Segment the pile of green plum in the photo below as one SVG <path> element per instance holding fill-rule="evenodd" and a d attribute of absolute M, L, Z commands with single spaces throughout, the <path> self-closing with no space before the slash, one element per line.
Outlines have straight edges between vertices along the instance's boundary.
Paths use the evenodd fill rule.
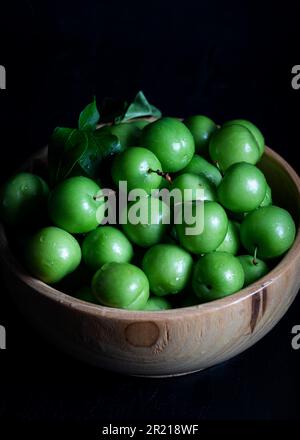
<path fill-rule="evenodd" d="M 117 137 L 121 146 L 93 179 L 75 166 L 65 178 L 53 185 L 47 177 L 27 172 L 20 172 L 7 181 L 1 190 L 0 201 L 1 218 L 17 238 L 20 255 L 29 272 L 41 281 L 55 286 L 83 300 L 111 307 L 133 310 L 161 310 L 198 304 L 218 299 L 234 293 L 264 276 L 294 243 L 296 229 L 292 217 L 286 210 L 272 204 L 272 192 L 263 173 L 256 165 L 264 153 L 265 144 L 263 135 L 255 125 L 245 120 L 232 120 L 219 127 L 208 117 L 196 114 L 182 121 L 169 117 L 162 117 L 154 121 L 136 120 L 101 127 L 96 130 L 100 137 L 108 134 Z M 116 224 L 101 224 L 105 214 L 102 173 L 116 193 L 120 181 L 127 181 L 128 190 L 143 189 L 147 194 L 141 202 L 149 211 L 149 222 L 145 224 L 120 221 Z M 150 191 L 162 188 L 192 190 L 191 203 L 198 188 L 204 189 L 204 230 L 196 235 L 186 235 L 186 223 L 174 224 L 173 207 L 166 204 L 162 199 L 153 197 Z M 130 201 L 127 206 L 134 207 L 135 201 Z"/>

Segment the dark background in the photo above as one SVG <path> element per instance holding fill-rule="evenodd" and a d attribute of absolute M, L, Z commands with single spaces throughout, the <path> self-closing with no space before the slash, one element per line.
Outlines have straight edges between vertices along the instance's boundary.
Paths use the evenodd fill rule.
<path fill-rule="evenodd" d="M 111 1 L 12 1 L 0 11 L 0 63 L 7 68 L 7 91 L 0 90 L 0 162 L 1 180 L 5 179 L 25 157 L 45 144 L 55 126 L 76 125 L 78 113 L 96 94 L 99 103 L 105 96 L 131 99 L 141 88 L 151 102 L 161 109 L 165 115 L 184 116 L 196 113 L 206 114 L 219 123 L 235 117 L 251 119 L 265 133 L 266 143 L 281 154 L 299 171 L 298 139 L 300 92 L 291 88 L 291 67 L 299 62 L 298 10 L 293 2 L 276 3 L 260 2 L 259 7 L 252 2 L 180 1 L 123 2 Z M 93 423 L 96 427 L 107 422 L 178 422 L 230 421 L 233 428 L 236 420 L 267 420 L 273 428 L 278 421 L 299 420 L 298 386 L 300 367 L 300 352 L 291 349 L 291 328 L 300 322 L 297 310 L 300 300 L 296 301 L 284 318 L 269 335 L 246 352 L 225 364 L 194 375 L 174 379 L 152 380 L 125 377 L 89 367 L 61 353 L 40 338 L 15 310 L 2 286 L 0 296 L 0 323 L 7 329 L 7 351 L 0 351 L 0 420 L 55 424 Z"/>

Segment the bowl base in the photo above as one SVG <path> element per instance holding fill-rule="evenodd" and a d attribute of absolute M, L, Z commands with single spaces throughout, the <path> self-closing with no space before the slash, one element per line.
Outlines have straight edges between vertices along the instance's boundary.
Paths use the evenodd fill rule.
<path fill-rule="evenodd" d="M 205 370 L 205 368 L 200 368 L 202 369 L 198 369 L 186 372 L 173 374 L 157 375 L 130 374 L 130 376 L 134 377 L 147 378 L 155 379 L 170 378 L 184 376 L 190 375 Z"/>

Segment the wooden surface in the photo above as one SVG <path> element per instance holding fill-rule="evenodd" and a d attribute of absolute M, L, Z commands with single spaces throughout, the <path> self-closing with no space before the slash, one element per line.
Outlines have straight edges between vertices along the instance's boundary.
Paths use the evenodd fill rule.
<path fill-rule="evenodd" d="M 19 308 L 38 329 L 55 343 L 70 353 L 86 361 L 104 368 L 133 375 L 162 376 L 184 374 L 203 369 L 228 359 L 248 348 L 267 333 L 284 314 L 297 294 L 300 283 L 300 238 L 299 229 L 300 207 L 300 187 L 299 178 L 290 166 L 271 149 L 268 148 L 260 166 L 265 173 L 274 193 L 274 202 L 289 209 L 297 223 L 298 233 L 294 245 L 277 266 L 261 280 L 233 295 L 226 298 L 198 306 L 159 312 L 134 312 L 104 307 L 87 303 L 71 297 L 31 277 L 19 264 L 10 251 L 4 229 L 0 226 L 0 250 L 4 277 L 14 299 Z"/>

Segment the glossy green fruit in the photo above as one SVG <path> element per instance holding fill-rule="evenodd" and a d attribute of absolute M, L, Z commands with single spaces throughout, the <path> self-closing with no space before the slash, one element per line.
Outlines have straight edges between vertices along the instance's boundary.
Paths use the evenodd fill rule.
<path fill-rule="evenodd" d="M 204 207 L 194 204 L 192 210 L 193 217 L 199 220 L 201 214 L 201 210 L 204 209 L 203 222 L 204 227 L 202 232 L 195 235 L 187 235 L 187 228 L 193 227 L 196 223 L 196 219 L 191 225 L 187 225 L 185 221 L 179 224 L 176 224 L 176 230 L 180 244 L 187 250 L 196 254 L 201 254 L 210 252 L 216 250 L 218 246 L 222 243 L 226 235 L 228 228 L 228 219 L 225 211 L 221 205 L 212 201 L 204 201 Z"/>
<path fill-rule="evenodd" d="M 171 294 L 176 294 L 184 289 L 188 283 L 192 268 L 193 261 L 191 255 L 183 249 L 178 246 L 170 244 L 158 244 L 147 251 L 143 259 L 142 267 L 149 281 L 150 289 L 155 295 L 160 296 Z"/>
<path fill-rule="evenodd" d="M 256 281 L 261 278 L 269 272 L 269 269 L 267 265 L 264 261 L 257 258 L 256 257 L 254 261 L 254 257 L 249 255 L 241 255 L 243 256 L 238 256 L 238 258 L 243 268 L 245 277 L 244 283 L 244 287 L 248 286 Z"/>
<path fill-rule="evenodd" d="M 137 147 L 131 147 L 122 153 L 116 156 L 113 162 L 111 171 L 113 180 L 116 185 L 121 181 L 127 181 L 127 185 L 128 191 L 138 188 L 138 189 L 142 189 L 149 193 L 154 189 L 158 189 L 161 183 L 162 177 L 154 172 L 158 170 L 162 170 L 161 164 L 155 155 L 150 151 L 145 148 Z"/>
<path fill-rule="evenodd" d="M 187 118 L 183 121 L 184 123 L 189 129 L 193 136 L 195 144 L 195 149 L 196 153 L 203 154 L 208 154 L 208 149 L 209 141 L 211 136 L 217 129 L 217 125 L 209 118 L 203 115 L 194 115 Z"/>
<path fill-rule="evenodd" d="M 268 206 L 272 204 L 272 191 L 269 185 L 267 183 L 267 188 L 265 196 L 263 200 L 260 205 L 260 207 Z"/>
<path fill-rule="evenodd" d="M 218 186 L 222 180 L 222 176 L 218 168 L 213 165 L 206 160 L 202 157 L 198 155 L 194 155 L 189 163 L 180 173 L 190 173 L 200 175 L 204 175 L 210 182 L 216 186 Z"/>
<path fill-rule="evenodd" d="M 260 156 L 259 148 L 256 140 L 250 131 L 246 127 L 239 125 L 231 125 L 227 126 L 224 126 L 213 134 L 210 141 L 209 148 L 210 156 L 213 162 L 217 164 L 222 171 L 226 171 L 229 166 L 235 163 L 242 162 L 246 162 L 252 164 L 256 164 Z"/>
<path fill-rule="evenodd" d="M 130 123 L 134 125 L 134 126 L 139 128 L 141 130 L 147 125 L 151 122 L 150 121 L 143 119 L 137 119 L 130 122 Z"/>
<path fill-rule="evenodd" d="M 240 213 L 251 211 L 259 207 L 265 197 L 267 189 L 267 182 L 262 172 L 255 166 L 245 162 L 241 162 L 232 165 L 227 169 L 223 178 L 218 188 L 218 197 L 223 206 L 233 212 Z"/>
<path fill-rule="evenodd" d="M 92 290 L 95 297 L 101 304 L 112 307 L 128 309 L 129 310 L 143 310 L 147 303 L 149 296 L 149 283 L 147 278 L 143 271 L 134 265 L 127 263 L 120 263 L 112 262 L 104 265 L 95 274 L 92 281 Z"/>
<path fill-rule="evenodd" d="M 225 252 L 212 252 L 200 258 L 196 264 L 194 269 L 192 283 L 195 294 L 203 301 L 209 301 L 218 299 L 234 293 L 241 289 L 244 283 L 244 272 L 241 264 L 237 257 Z"/>
<path fill-rule="evenodd" d="M 103 264 L 111 262 L 130 262 L 133 256 L 133 248 L 130 242 L 124 234 L 123 232 L 112 226 L 101 226 L 87 234 L 82 244 L 82 255 L 84 263 L 92 270 L 98 270 Z"/>
<path fill-rule="evenodd" d="M 33 224 L 38 222 L 46 211 L 47 207 L 47 199 L 49 192 L 48 186 L 44 180 L 38 176 L 27 172 L 21 172 L 10 178 L 2 187 L 0 193 L 0 216 L 3 221 L 9 225 L 28 224 Z"/>
<path fill-rule="evenodd" d="M 203 175 L 198 175 L 189 173 L 181 174 L 174 179 L 171 186 L 171 190 L 175 189 L 179 189 L 181 192 L 183 201 L 200 200 L 206 200 L 217 201 L 217 194 L 215 186 Z M 196 190 L 202 190 L 204 191 L 203 195 L 198 193 L 200 192 Z"/>
<path fill-rule="evenodd" d="M 193 136 L 187 127 L 177 119 L 168 117 L 165 117 L 149 124 L 143 130 L 141 141 L 141 145 L 150 150 L 155 154 L 161 163 L 164 172 L 177 172 L 184 168 L 191 160 L 195 152 L 195 146 Z"/>
<path fill-rule="evenodd" d="M 240 245 L 239 231 L 239 227 L 237 223 L 233 221 L 229 220 L 227 233 L 223 241 L 220 245 L 216 250 L 216 251 L 221 252 L 227 252 L 231 254 L 236 255 L 238 252 Z"/>
<path fill-rule="evenodd" d="M 101 127 L 99 130 L 110 133 L 116 136 L 119 140 L 123 151 L 129 147 L 139 144 L 139 140 L 141 136 L 143 125 L 147 125 L 147 121 L 137 121 L 133 122 L 128 122 L 107 126 Z"/>
<path fill-rule="evenodd" d="M 105 202 L 99 186 L 92 180 L 86 177 L 81 176 L 77 176 L 66 179 L 53 189 L 49 196 L 48 205 L 49 214 L 54 224 L 59 227 L 71 233 L 85 233 L 94 229 L 100 224 L 104 217 L 105 209 Z"/>
<path fill-rule="evenodd" d="M 67 232 L 56 227 L 47 227 L 41 229 L 29 240 L 25 254 L 25 258 L 26 264 L 29 270 L 34 276 L 48 284 L 56 283 L 75 270 L 79 265 L 81 258 L 81 249 L 76 239 Z"/>
<path fill-rule="evenodd" d="M 172 308 L 172 307 L 168 300 L 162 297 L 152 296 L 148 299 L 148 300 L 143 310 L 148 311 L 153 311 L 168 310 Z"/>
<path fill-rule="evenodd" d="M 290 214 L 285 209 L 273 205 L 265 207 L 259 208 L 247 215 L 241 225 L 241 240 L 243 245 L 252 256 L 257 247 L 257 257 L 263 259 L 268 259 L 277 257 L 285 253 L 290 248 L 294 241 L 296 232 L 295 224 Z"/>
<path fill-rule="evenodd" d="M 83 286 L 76 292 L 75 297 L 83 301 L 89 302 L 92 303 L 98 303 L 96 299 L 93 294 L 91 287 L 87 286 Z"/>
<path fill-rule="evenodd" d="M 247 128 L 252 134 L 256 140 L 260 153 L 260 158 L 263 154 L 265 149 L 265 142 L 264 137 L 260 130 L 252 123 L 249 121 L 242 119 L 237 119 L 229 121 L 228 121 L 222 126 L 237 125 L 241 125 Z"/>
<path fill-rule="evenodd" d="M 122 227 L 126 235 L 130 240 L 132 242 L 142 247 L 149 247 L 161 241 L 166 232 L 169 227 L 170 221 L 170 210 L 167 204 L 157 198 L 149 196 L 150 197 L 145 197 L 136 202 L 129 202 L 127 208 L 127 216 L 125 211 L 122 212 L 121 219 Z"/>

